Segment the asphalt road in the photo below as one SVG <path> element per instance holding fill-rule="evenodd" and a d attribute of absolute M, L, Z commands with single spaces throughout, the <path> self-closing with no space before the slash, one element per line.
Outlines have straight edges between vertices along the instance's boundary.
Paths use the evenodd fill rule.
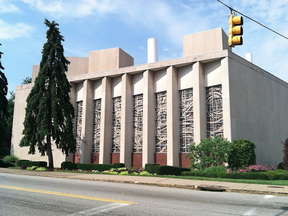
<path fill-rule="evenodd" d="M 288 197 L 280 196 L 215 192 L 197 191 L 193 190 L 139 185 L 103 182 L 49 178 L 45 177 L 27 176 L 16 175 L 0 173 L 0 215 L 16 216 L 45 215 L 49 216 L 56 215 L 126 215 L 130 216 L 141 215 L 174 215 L 205 215 L 209 216 L 236 215 L 257 215 L 266 216 L 271 215 L 280 216 L 288 215 Z"/>

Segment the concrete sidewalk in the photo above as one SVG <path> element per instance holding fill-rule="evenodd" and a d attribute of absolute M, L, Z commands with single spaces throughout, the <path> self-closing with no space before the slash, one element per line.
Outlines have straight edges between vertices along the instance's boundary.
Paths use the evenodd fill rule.
<path fill-rule="evenodd" d="M 192 180 L 171 178 L 159 177 L 135 176 L 114 175 L 77 173 L 64 172 L 60 172 L 44 171 L 45 172 L 22 170 L 16 169 L 0 168 L 0 173 L 5 173 L 22 175 L 41 176 L 45 177 L 62 178 L 83 180 L 112 182 L 123 183 L 137 184 L 157 186 L 164 187 L 171 187 L 200 190 L 219 191 L 233 192 L 250 193 L 258 194 L 275 195 L 283 195 L 288 196 L 288 186 L 278 186 L 257 184 L 237 183 L 214 181 Z"/>

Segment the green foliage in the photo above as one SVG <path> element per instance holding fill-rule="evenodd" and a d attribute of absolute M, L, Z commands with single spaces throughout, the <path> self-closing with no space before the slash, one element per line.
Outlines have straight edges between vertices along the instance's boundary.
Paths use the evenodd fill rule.
<path fill-rule="evenodd" d="M 28 84 L 32 82 L 32 78 L 31 77 L 27 77 L 24 79 L 23 80 L 21 84 Z"/>
<path fill-rule="evenodd" d="M 49 168 L 53 168 L 53 157 L 51 145 L 52 141 L 58 149 L 60 149 L 67 155 L 76 151 L 76 143 L 73 131 L 74 108 L 70 102 L 69 94 L 71 86 L 68 81 L 65 72 L 68 72 L 68 65 L 70 62 L 64 57 L 64 49 L 62 43 L 64 39 L 59 30 L 58 25 L 55 21 L 49 22 L 46 18 L 44 24 L 49 28 L 46 33 L 47 42 L 44 44 L 42 52 L 42 59 L 40 63 L 40 69 L 34 85 L 27 99 L 27 104 L 24 122 L 23 138 L 20 143 L 20 146 L 30 146 L 28 154 L 35 154 L 36 147 L 43 157 L 47 153 L 49 164 Z"/>
<path fill-rule="evenodd" d="M 47 167 L 47 162 L 45 161 L 36 161 L 22 160 L 18 160 L 17 162 L 17 166 L 24 167 L 32 166 L 43 167 Z"/>
<path fill-rule="evenodd" d="M 227 174 L 227 178 L 236 179 L 251 179 L 264 180 L 268 180 L 268 175 L 264 172 L 248 172 L 246 173 L 241 172 L 237 173 L 229 173 Z"/>
<path fill-rule="evenodd" d="M 283 164 L 283 162 L 280 162 L 277 167 L 277 169 L 284 169 Z"/>
<path fill-rule="evenodd" d="M 17 166 L 20 167 L 24 166 L 28 166 L 28 164 L 29 160 L 18 160 L 17 162 Z"/>
<path fill-rule="evenodd" d="M 26 170 L 35 170 L 39 167 L 35 166 L 30 166 L 32 167 L 27 167 Z"/>
<path fill-rule="evenodd" d="M 158 169 L 160 165 L 158 164 L 145 164 L 145 171 L 147 171 L 147 172 L 152 174 L 157 173 L 157 169 Z"/>
<path fill-rule="evenodd" d="M 4 162 L 1 158 L 0 161 L 0 167 L 5 168 L 12 166 L 10 165 L 12 164 Z"/>
<path fill-rule="evenodd" d="M 102 171 L 109 170 L 113 168 L 117 168 L 119 167 L 119 163 L 116 163 L 112 165 L 110 164 L 85 164 L 75 163 L 67 162 L 63 162 L 61 163 L 61 167 L 62 169 L 73 170 L 77 169 L 84 170 L 97 170 L 101 172 Z"/>
<path fill-rule="evenodd" d="M 226 172 L 227 168 L 224 166 L 214 166 L 206 168 L 203 170 L 204 175 L 205 174 L 209 174 L 211 173 L 213 174 L 217 174 L 218 176 L 218 173 L 224 171 Z"/>
<path fill-rule="evenodd" d="M 283 160 L 283 169 L 288 170 L 288 138 L 284 141 L 286 142 L 281 142 L 283 143 L 283 147 L 284 147 L 282 151 L 284 153 Z"/>
<path fill-rule="evenodd" d="M 10 165 L 15 166 L 17 161 L 19 160 L 19 157 L 15 156 L 5 156 L 3 159 L 4 162 L 7 163 L 12 164 Z"/>
<path fill-rule="evenodd" d="M 6 128 L 6 132 L 7 131 L 12 133 L 13 117 L 14 113 L 14 107 L 15 95 L 14 91 L 9 91 L 10 95 L 10 98 L 8 99 L 7 110 Z"/>
<path fill-rule="evenodd" d="M 4 67 L 2 66 L 1 57 L 3 53 L 0 50 L 0 147 L 2 144 L 3 140 L 2 140 L 6 133 L 6 129 L 7 125 L 6 124 L 6 120 L 8 113 L 7 111 L 8 101 L 6 97 L 8 92 L 8 82 L 6 77 L 2 70 L 4 70 Z M 0 45 L 2 45 L 1 42 Z"/>
<path fill-rule="evenodd" d="M 188 157 L 190 158 L 191 166 L 192 168 L 201 170 L 205 168 L 213 165 L 214 166 L 219 166 L 228 161 L 228 156 L 231 150 L 232 146 L 231 142 L 230 142 L 226 139 L 219 137 L 216 136 L 215 138 L 208 138 L 202 139 L 200 143 L 197 145 L 194 143 L 190 145 L 190 152 L 184 157 Z"/>
<path fill-rule="evenodd" d="M 255 148 L 256 148 L 255 144 L 248 140 L 244 139 L 239 139 L 241 140 L 236 140 L 232 142 L 232 150 L 230 154 L 229 153 L 228 161 L 229 167 L 233 169 L 238 169 L 242 167 L 242 166 L 246 167 L 250 165 L 256 164 L 256 159 Z"/>
<path fill-rule="evenodd" d="M 227 171 L 222 171 L 218 173 L 218 178 L 227 178 Z"/>
<path fill-rule="evenodd" d="M 10 155 L 10 149 L 8 148 L 0 148 L 0 158 L 4 157 L 5 156 Z"/>
<path fill-rule="evenodd" d="M 182 175 L 180 174 L 185 171 L 189 171 L 192 169 L 187 168 L 172 166 L 167 166 L 163 165 L 165 166 L 158 166 L 157 171 L 156 169 L 156 174 L 159 175 Z"/>
<path fill-rule="evenodd" d="M 113 166 L 115 168 L 122 168 L 123 167 L 124 169 L 125 165 L 124 163 L 114 163 Z"/>
<path fill-rule="evenodd" d="M 34 170 L 38 171 L 46 171 L 48 169 L 45 167 L 39 167 Z"/>

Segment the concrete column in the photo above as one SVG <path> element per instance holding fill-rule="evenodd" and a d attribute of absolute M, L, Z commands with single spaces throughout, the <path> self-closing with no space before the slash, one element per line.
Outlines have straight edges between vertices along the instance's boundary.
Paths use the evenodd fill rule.
<path fill-rule="evenodd" d="M 221 60 L 221 69 L 223 74 L 222 79 L 222 94 L 223 118 L 223 126 L 224 138 L 226 138 L 230 141 L 234 140 L 232 139 L 232 133 L 231 128 L 232 130 L 231 115 L 230 99 L 229 72 L 229 58 L 227 57 Z M 235 128 L 237 127 L 232 127 Z"/>
<path fill-rule="evenodd" d="M 99 160 L 99 164 L 110 164 L 111 149 L 112 141 L 112 83 L 110 78 L 106 77 L 105 76 L 102 80 L 102 90 L 101 111 L 101 119 L 100 140 L 100 147 Z"/>
<path fill-rule="evenodd" d="M 132 146 L 132 131 L 133 127 L 132 123 L 133 113 L 132 89 L 132 76 L 125 73 L 122 77 L 122 95 L 121 104 L 122 102 L 121 111 L 121 136 L 120 163 L 123 163 L 128 167 L 132 166 L 131 160 Z"/>
<path fill-rule="evenodd" d="M 94 106 L 93 101 L 93 93 L 94 85 L 93 81 L 89 80 L 85 80 L 83 84 L 83 101 L 82 122 L 82 137 L 83 142 L 81 146 L 80 164 L 81 163 L 91 163 L 92 144 L 93 142 L 93 117 L 94 109 L 93 111 Z"/>
<path fill-rule="evenodd" d="M 193 88 L 193 93 L 194 123 L 194 142 L 198 144 L 200 143 L 201 139 L 206 138 L 207 129 L 206 124 L 206 102 L 205 81 L 205 75 L 204 66 L 199 62 L 198 62 L 193 65 L 193 69 L 196 81 L 197 80 L 198 80 Z"/>
<path fill-rule="evenodd" d="M 178 86 L 178 82 L 177 69 L 172 66 L 167 69 L 167 165 L 175 166 L 179 166 L 179 142 L 180 144 L 179 137 L 179 101 Z"/>
<path fill-rule="evenodd" d="M 70 101 L 74 108 L 74 114 L 76 110 L 76 88 L 77 84 L 73 83 L 69 83 L 71 84 L 71 89 L 69 94 L 70 98 Z M 66 156 L 65 161 L 73 162 L 74 155 L 73 153 L 69 153 L 69 154 L 70 155 Z M 73 131 L 75 131 L 76 119 L 77 118 L 74 118 L 73 122 L 74 128 L 73 126 Z M 14 127 L 14 124 L 13 125 Z"/>
<path fill-rule="evenodd" d="M 146 163 L 154 163 L 155 141 L 155 111 L 154 90 L 154 82 L 153 73 L 148 70 L 143 73 L 143 143 L 142 162 L 142 166 L 144 167 Z"/>

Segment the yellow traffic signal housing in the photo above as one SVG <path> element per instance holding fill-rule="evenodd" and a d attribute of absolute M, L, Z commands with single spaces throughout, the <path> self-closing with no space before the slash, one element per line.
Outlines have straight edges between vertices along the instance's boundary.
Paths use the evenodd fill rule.
<path fill-rule="evenodd" d="M 234 17 L 231 13 L 229 16 L 229 36 L 228 43 L 229 47 L 235 47 L 235 45 L 241 45 L 243 44 L 243 40 L 241 35 L 243 35 L 243 29 L 241 25 L 243 25 L 243 20 L 242 16 L 240 16 Z"/>

